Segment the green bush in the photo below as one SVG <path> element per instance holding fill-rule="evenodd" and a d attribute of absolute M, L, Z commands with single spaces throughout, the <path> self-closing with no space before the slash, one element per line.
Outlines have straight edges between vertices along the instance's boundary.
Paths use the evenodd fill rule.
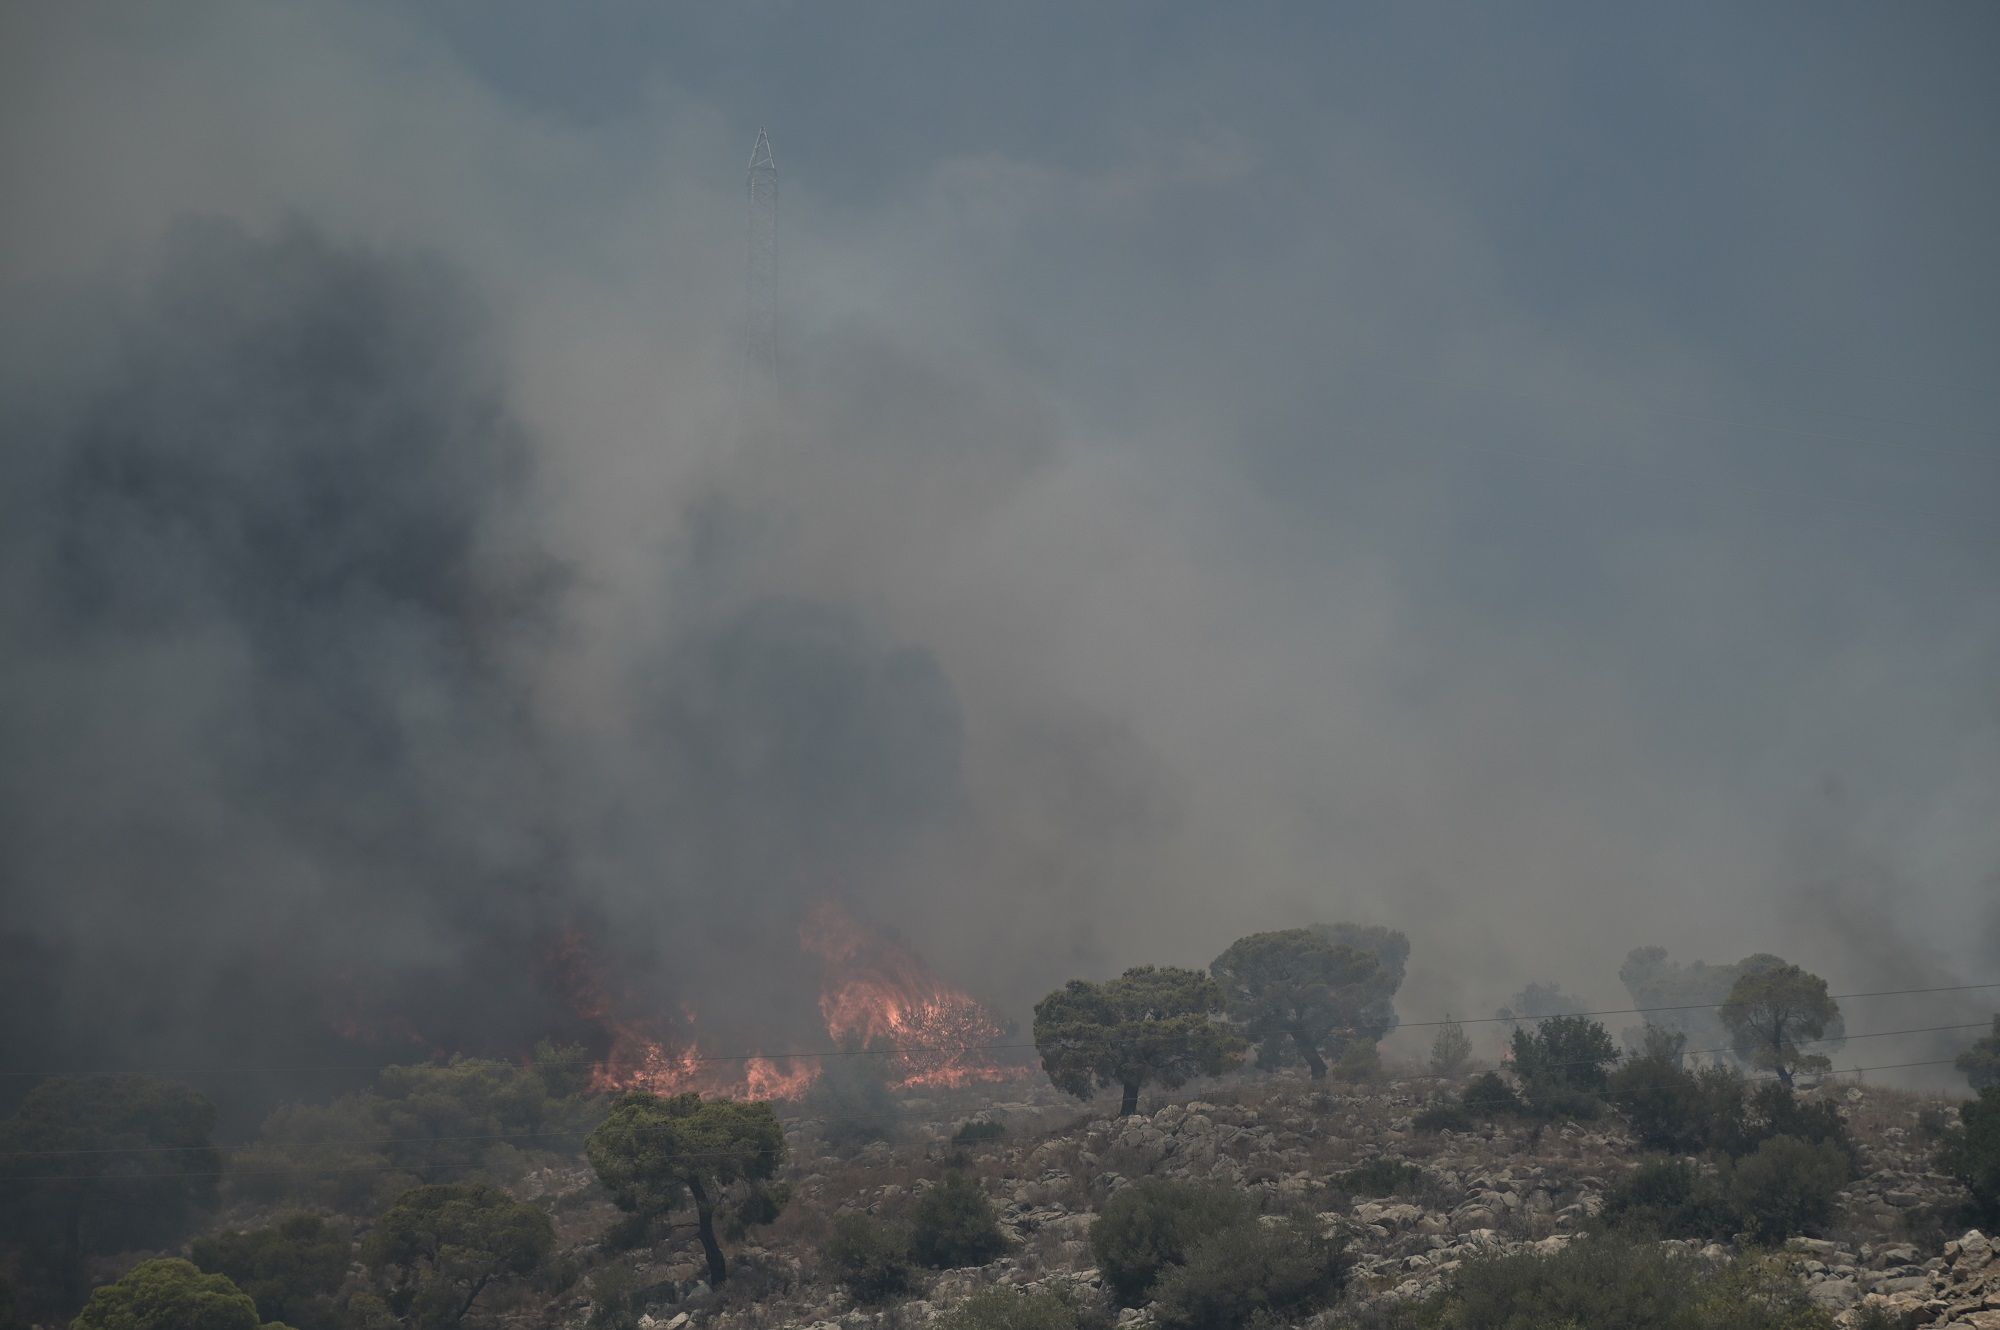
<path fill-rule="evenodd" d="M 1332 1301 L 1344 1284 L 1348 1264 L 1339 1243 L 1323 1236 L 1316 1220 L 1303 1214 L 1271 1225 L 1255 1221 L 1230 1225 L 1207 1235 L 1195 1244 L 1186 1263 L 1163 1270 L 1155 1285 L 1154 1322 L 1163 1330 L 1230 1330 L 1302 1317 Z"/>
<path fill-rule="evenodd" d="M 1383 1156 L 1336 1176 L 1333 1180 L 1338 1187 L 1354 1195 L 1377 1197 L 1386 1197 L 1398 1191 L 1413 1188 L 1423 1180 L 1424 1171 L 1416 1165 Z"/>
<path fill-rule="evenodd" d="M 1605 1067 L 1618 1059 L 1617 1049 L 1604 1025 L 1581 1015 L 1555 1015 L 1541 1021 L 1532 1029 L 1516 1029 L 1511 1042 L 1515 1073 L 1522 1082 L 1522 1098 L 1537 1116 L 1593 1118 L 1602 1110 L 1600 1097 L 1609 1086 Z"/>
<path fill-rule="evenodd" d="M 1937 1168 L 1967 1186 L 1972 1199 L 1967 1211 L 1971 1220 L 1988 1228 L 2000 1226 L 2000 1086 L 1990 1085 L 1980 1090 L 1978 1098 L 1960 1105 L 1960 1125 L 1945 1130 L 1936 1155 Z"/>
<path fill-rule="evenodd" d="M 910 1292 L 915 1284 L 909 1252 L 910 1234 L 904 1227 L 875 1222 L 864 1215 L 852 1212 L 835 1217 L 821 1254 L 837 1280 L 860 1303 L 876 1303 Z"/>
<path fill-rule="evenodd" d="M 992 1141 L 1000 1139 L 1005 1136 L 1005 1128 L 1000 1122 L 988 1120 L 972 1119 L 962 1123 L 951 1139 L 954 1144 L 966 1145 Z"/>
<path fill-rule="evenodd" d="M 203 1273 L 186 1260 L 168 1258 L 141 1263 L 115 1283 L 95 1289 L 71 1330 L 258 1330 L 260 1322 L 255 1302 L 224 1275 Z"/>
<path fill-rule="evenodd" d="M 1734 1164 L 1728 1184 L 1729 1200 L 1739 1214 L 1744 1228 L 1759 1242 L 1771 1246 L 1797 1234 L 1810 1233 L 1824 1225 L 1831 1216 L 1839 1191 L 1852 1176 L 1846 1154 L 1831 1140 L 1815 1144 L 1786 1136 L 1774 1136 L 1764 1141 L 1757 1150 Z"/>
<path fill-rule="evenodd" d="M 1461 1098 L 1461 1106 L 1466 1113 L 1476 1117 L 1491 1118 L 1522 1113 L 1525 1107 L 1520 1097 L 1498 1073 L 1489 1071 L 1475 1076 L 1467 1085 Z"/>
<path fill-rule="evenodd" d="M 1473 1130 L 1477 1125 L 1475 1120 L 1459 1102 L 1446 1098 L 1433 1103 L 1414 1115 L 1413 1126 L 1417 1131 L 1434 1132 L 1447 1130 L 1463 1132 Z"/>
<path fill-rule="evenodd" d="M 1356 1040 L 1348 1045 L 1331 1069 L 1331 1073 L 1336 1079 L 1352 1083 L 1376 1083 L 1384 1078 L 1383 1062 L 1377 1044 L 1371 1040 Z"/>
<path fill-rule="evenodd" d="M 1858 1152 L 1837 1105 L 1825 1099 L 1808 1105 L 1789 1088 L 1775 1082 L 1762 1086 L 1749 1100 L 1740 1128 L 1718 1143 L 1737 1158 L 1754 1152 L 1766 1141 L 1781 1135 L 1812 1144 L 1833 1144 L 1847 1158 L 1850 1167 L 1858 1165 Z"/>
<path fill-rule="evenodd" d="M 1116 1323 L 1100 1309 L 1087 1307 L 1065 1289 L 1027 1293 L 1002 1285 L 982 1290 L 932 1323 L 933 1330 L 1112 1330 Z"/>
<path fill-rule="evenodd" d="M 1227 1186 L 1175 1182 L 1149 1177 L 1117 1193 L 1105 1205 L 1089 1231 L 1090 1246 L 1099 1270 L 1116 1298 L 1122 1305 L 1135 1306 L 1143 1302 L 1165 1268 L 1185 1264 L 1201 1239 L 1228 1228 L 1255 1222 L 1247 1197 Z"/>
<path fill-rule="evenodd" d="M 1421 1110 L 1413 1119 L 1414 1128 L 1421 1131 L 1469 1131 L 1475 1128 L 1479 1120 L 1490 1120 L 1503 1116 L 1517 1116 L 1527 1111 L 1520 1097 L 1499 1074 L 1489 1071 L 1473 1077 L 1457 1100 L 1442 1099 Z"/>
<path fill-rule="evenodd" d="M 965 1173 L 949 1172 L 920 1196 L 907 1216 L 913 1230 L 909 1253 L 918 1263 L 938 1270 L 986 1264 L 1005 1253 L 1009 1246 L 993 1208 L 980 1183 Z"/>
<path fill-rule="evenodd" d="M 1641 1164 L 1606 1192 L 1604 1217 L 1608 1225 L 1656 1232 L 1661 1237 L 1724 1240 L 1744 1233 L 1769 1246 L 1824 1226 L 1850 1174 L 1845 1154 L 1832 1142 L 1810 1143 L 1779 1135 L 1764 1141 L 1754 1153 L 1706 1172 L 1689 1160 L 1656 1160 Z"/>
<path fill-rule="evenodd" d="M 1607 1225 L 1679 1239 L 1715 1239 L 1732 1237 L 1739 1229 L 1739 1212 L 1725 1194 L 1724 1182 L 1713 1173 L 1704 1173 L 1692 1160 L 1658 1159 L 1642 1163 L 1606 1190 L 1603 1217 Z"/>
<path fill-rule="evenodd" d="M 298 1213 L 265 1228 L 228 1231 L 193 1242 L 190 1254 L 194 1263 L 205 1272 L 225 1275 L 255 1301 L 259 1315 L 266 1321 L 283 1322 L 299 1330 L 332 1330 L 341 1318 L 332 1298 L 348 1273 L 353 1246 L 350 1234 L 315 1213 Z"/>
<path fill-rule="evenodd" d="M 1677 1153 L 1694 1153 L 1725 1145 L 1741 1132 L 1745 1109 L 1745 1082 L 1735 1070 L 1719 1066 L 1691 1072 L 1666 1055 L 1650 1055 L 1631 1059 L 1609 1076 L 1608 1093 L 1612 1101 L 1629 1120 L 1641 1144 L 1647 1148 Z"/>
<path fill-rule="evenodd" d="M 1778 1262 L 1750 1257 L 1719 1267 L 1648 1240 L 1636 1241 L 1601 1233 L 1549 1255 L 1533 1252 L 1468 1259 L 1436 1294 L 1390 1308 L 1386 1323 L 1395 1330 L 1833 1330 L 1832 1314 L 1812 1303 L 1803 1284 Z"/>

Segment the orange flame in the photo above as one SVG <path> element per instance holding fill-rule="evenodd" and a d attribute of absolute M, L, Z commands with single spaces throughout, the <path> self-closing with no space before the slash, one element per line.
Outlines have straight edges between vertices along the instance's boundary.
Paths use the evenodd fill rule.
<path fill-rule="evenodd" d="M 802 950 L 823 962 L 820 1012 L 833 1042 L 883 1051 L 891 1084 L 903 1087 L 951 1087 L 1013 1078 L 1028 1069 L 995 1064 L 987 1048 L 1008 1031 L 982 1003 L 938 977 L 906 948 L 865 928 L 836 903 L 829 900 L 813 910 L 800 930 Z M 612 1037 L 609 1052 L 593 1069 L 592 1089 L 603 1092 L 641 1089 L 665 1095 L 695 1091 L 706 1096 L 771 1100 L 803 1097 L 821 1074 L 820 1058 L 810 1054 L 717 1055 L 704 1051 L 691 1010 L 672 1018 L 628 1018 L 600 978 L 601 971 L 583 934 L 573 931 L 560 938 L 548 958 L 551 976 L 578 1014 L 598 1024 Z"/>
<path fill-rule="evenodd" d="M 820 958 L 824 966 L 820 1006 L 830 1036 L 838 1043 L 857 1043 L 864 1048 L 894 1048 L 888 1060 L 891 1081 L 906 1087 L 928 1086 L 951 1087 L 1010 1078 L 1022 1069 L 997 1065 L 987 1051 L 1007 1030 L 982 1003 L 942 980 L 906 948 L 863 927 L 836 902 L 828 900 L 813 910 L 801 928 L 802 949 Z"/>

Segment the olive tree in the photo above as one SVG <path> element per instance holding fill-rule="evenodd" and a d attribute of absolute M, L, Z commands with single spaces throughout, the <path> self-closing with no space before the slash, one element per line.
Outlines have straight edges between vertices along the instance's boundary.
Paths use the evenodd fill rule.
<path fill-rule="evenodd" d="M 1826 981 L 1792 963 L 1746 972 L 1737 979 L 1717 1016 L 1730 1035 L 1733 1049 L 1748 1065 L 1774 1073 L 1785 1087 L 1792 1088 L 1795 1074 L 1823 1072 L 1831 1068 L 1831 1059 L 1822 1054 L 1804 1052 L 1800 1045 L 1817 1041 L 1840 1019 L 1839 1005 L 1828 994 Z"/>
<path fill-rule="evenodd" d="M 1210 972 L 1221 988 L 1227 1013 L 1247 1040 L 1258 1045 L 1259 1066 L 1281 1065 L 1289 1053 L 1304 1061 L 1314 1082 L 1325 1079 L 1328 1059 L 1338 1059 L 1352 1040 L 1380 1038 L 1379 1011 L 1371 1011 L 1380 965 L 1375 954 L 1332 943 L 1306 928 L 1252 934 L 1236 941 L 1211 963 Z"/>
<path fill-rule="evenodd" d="M 1057 1089 L 1087 1100 L 1098 1088 L 1121 1087 L 1120 1117 L 1136 1112 L 1140 1089 L 1151 1082 L 1174 1087 L 1197 1075 L 1216 1075 L 1240 1063 L 1244 1040 L 1219 1019 L 1224 1009 L 1223 991 L 1208 974 L 1186 968 L 1141 966 L 1100 984 L 1076 979 L 1048 995 L 1035 1006 L 1034 1036 L 1044 1069 Z"/>
<path fill-rule="evenodd" d="M 787 1151 L 782 1127 L 770 1103 L 703 1099 L 693 1092 L 665 1098 L 643 1091 L 622 1095 L 586 1140 L 587 1157 L 620 1208 L 643 1219 L 667 1214 L 691 1200 L 712 1287 L 727 1279 L 727 1265 L 716 1235 L 715 1218 L 731 1187 L 750 1183 L 734 1209 L 739 1224 L 764 1223 L 776 1218 L 786 1199 L 783 1189 L 767 1189 L 753 1185 L 774 1176 Z"/>

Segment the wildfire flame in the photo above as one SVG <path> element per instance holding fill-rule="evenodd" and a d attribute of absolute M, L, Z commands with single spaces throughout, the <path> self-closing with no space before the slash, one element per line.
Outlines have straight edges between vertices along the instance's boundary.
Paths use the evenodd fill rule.
<path fill-rule="evenodd" d="M 867 929 L 831 900 L 814 909 L 800 929 L 801 950 L 823 962 L 820 1009 L 828 1036 L 835 1044 L 880 1052 L 893 1087 L 952 1087 L 1011 1078 L 1025 1069 L 994 1063 L 987 1050 L 1007 1030 L 982 1003 L 942 980 L 908 949 Z M 796 1099 L 806 1094 L 821 1072 L 820 1058 L 810 1053 L 722 1055 L 704 1049 L 691 1009 L 672 1017 L 630 1017 L 610 990 L 583 934 L 571 932 L 560 940 L 548 958 L 551 975 L 576 1011 L 611 1035 L 610 1051 L 593 1069 L 593 1090 L 608 1091 L 643 1089 L 666 1095 L 694 1091 L 707 1096 L 759 1099 Z"/>
<path fill-rule="evenodd" d="M 829 1035 L 838 1043 L 897 1050 L 886 1055 L 891 1082 L 903 1086 L 957 1086 L 1009 1078 L 1019 1069 L 997 1065 L 987 1051 L 1007 1030 L 978 1000 L 942 980 L 906 948 L 863 927 L 836 902 L 828 900 L 813 910 L 801 928 L 802 949 L 820 958 L 824 967 L 820 1007 Z"/>

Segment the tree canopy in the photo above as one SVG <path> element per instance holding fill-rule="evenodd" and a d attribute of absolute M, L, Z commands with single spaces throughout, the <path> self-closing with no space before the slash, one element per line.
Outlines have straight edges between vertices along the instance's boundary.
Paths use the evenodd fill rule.
<path fill-rule="evenodd" d="M 1305 1062 L 1314 1081 L 1325 1079 L 1328 1059 L 1338 1059 L 1352 1039 L 1377 1039 L 1384 1033 L 1378 979 L 1382 968 L 1376 954 L 1329 942 L 1309 928 L 1252 934 L 1236 941 L 1211 963 L 1210 972 L 1221 988 L 1227 1012 L 1245 1038 L 1258 1045 L 1258 1064 L 1271 1067 L 1296 1058 Z"/>
<path fill-rule="evenodd" d="M 90 1253 L 165 1246 L 178 1240 L 191 1222 L 214 1207 L 223 1158 L 212 1142 L 217 1110 L 193 1088 L 139 1075 L 56 1077 L 34 1086 L 13 1116 L 0 1124 L 0 1227 L 30 1258 L 46 1285 L 28 1289 L 32 1301 L 58 1305 L 67 1314 L 84 1301 L 84 1263 Z"/>
<path fill-rule="evenodd" d="M 1390 928 L 1345 922 L 1313 925 L 1311 931 L 1331 944 L 1375 955 L 1377 967 L 1361 1020 L 1362 1028 L 1373 1031 L 1363 1037 L 1376 1041 L 1395 1030 L 1400 1022 L 1392 1001 L 1403 980 L 1411 945 L 1405 933 Z"/>
<path fill-rule="evenodd" d="M 544 1041 L 532 1069 L 497 1060 L 459 1057 L 442 1064 L 395 1065 L 381 1069 L 375 1088 L 341 1095 L 327 1104 L 287 1104 L 272 1112 L 261 1127 L 261 1143 L 234 1153 L 243 1188 L 262 1201 L 325 1206 L 350 1213 L 377 1209 L 414 1184 L 460 1180 L 473 1170 L 502 1174 L 522 1151 L 566 1149 L 596 1120 L 600 1101 L 580 1097 L 588 1082 L 587 1053 L 576 1047 L 557 1047 Z"/>
<path fill-rule="evenodd" d="M 1240 1063 L 1244 1040 L 1218 1018 L 1224 1010 L 1222 990 L 1208 974 L 1186 968 L 1141 966 L 1100 984 L 1076 979 L 1045 997 L 1035 1007 L 1034 1040 L 1052 1084 L 1065 1092 L 1087 1100 L 1098 1088 L 1121 1087 L 1121 1117 L 1136 1111 L 1140 1088 L 1152 1082 L 1174 1088 L 1196 1075 L 1216 1075 Z"/>
<path fill-rule="evenodd" d="M 83 1310 L 72 1323 L 71 1330 L 260 1330 L 259 1312 L 253 1300 L 224 1275 L 204 1273 L 189 1261 L 169 1258 L 142 1262 L 117 1282 L 95 1289 Z"/>
<path fill-rule="evenodd" d="M 484 1182 L 421 1185 L 403 1194 L 385 1211 L 363 1249 L 371 1265 L 393 1268 L 399 1275 L 388 1305 L 424 1327 L 452 1326 L 463 1320 L 483 1291 L 497 1279 L 534 1273 L 552 1252 L 556 1235 L 549 1217 L 533 1205 L 513 1200 L 505 1191 Z"/>
<path fill-rule="evenodd" d="M 1737 979 L 1717 1016 L 1730 1035 L 1733 1049 L 1749 1066 L 1775 1073 L 1784 1086 L 1791 1087 L 1797 1074 L 1823 1072 L 1831 1068 L 1831 1059 L 1822 1053 L 1805 1051 L 1800 1045 L 1818 1041 L 1840 1017 L 1839 1006 L 1828 994 L 1826 981 L 1790 963 L 1746 972 Z"/>
<path fill-rule="evenodd" d="M 189 1256 L 203 1271 L 227 1276 L 255 1301 L 259 1315 L 268 1321 L 282 1322 L 299 1330 L 331 1330 L 339 1321 L 332 1299 L 349 1270 L 353 1242 L 349 1234 L 318 1213 L 289 1214 L 274 1225 L 248 1230 L 234 1229 L 194 1241 Z"/>
<path fill-rule="evenodd" d="M 1594 1114 L 1599 1109 L 1593 1097 L 1603 1093 L 1607 1085 L 1606 1067 L 1618 1059 L 1618 1052 L 1605 1026 L 1583 1015 L 1557 1015 L 1541 1021 L 1531 1029 L 1516 1029 L 1511 1038 L 1512 1061 L 1528 1106 L 1538 1112 Z"/>
<path fill-rule="evenodd" d="M 1972 1088 L 1977 1091 L 2000 1085 L 2000 1015 L 1995 1015 L 1991 1032 L 1977 1041 L 1956 1059 L 1956 1068 L 1965 1075 Z"/>
<path fill-rule="evenodd" d="M 782 1126 L 770 1103 L 702 1099 L 695 1093 L 664 1097 L 636 1091 L 618 1098 L 606 1118 L 586 1139 L 587 1158 L 622 1210 L 644 1219 L 667 1214 L 691 1198 L 712 1287 L 727 1279 L 727 1265 L 716 1236 L 715 1217 L 728 1189 L 736 1183 L 757 1183 L 772 1177 L 787 1155 Z M 766 1222 L 777 1217 L 786 1197 L 781 1190 L 753 1187 L 735 1205 L 740 1223 Z"/>

